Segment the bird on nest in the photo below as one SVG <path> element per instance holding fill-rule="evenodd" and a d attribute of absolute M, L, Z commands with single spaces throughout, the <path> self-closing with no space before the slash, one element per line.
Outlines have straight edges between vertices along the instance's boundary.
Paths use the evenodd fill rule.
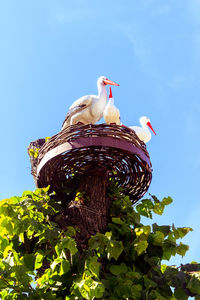
<path fill-rule="evenodd" d="M 100 120 L 102 118 L 104 109 L 105 109 L 107 98 L 106 85 L 113 85 L 118 86 L 120 85 L 110 80 L 106 77 L 102 76 L 98 78 L 97 83 L 98 91 L 98 95 L 87 95 L 82 97 L 78 99 L 71 105 L 63 123 L 62 128 L 63 129 L 70 125 L 74 125 L 78 123 L 87 124 L 94 124 Z"/>
<path fill-rule="evenodd" d="M 149 118 L 145 116 L 144 116 L 139 119 L 141 126 L 142 127 L 136 126 L 130 126 L 129 128 L 133 130 L 139 138 L 141 140 L 145 143 L 147 143 L 151 138 L 151 133 L 149 129 L 150 128 L 152 132 L 156 135 L 156 134 L 152 126 Z"/>
<path fill-rule="evenodd" d="M 121 124 L 120 117 L 120 112 L 118 108 L 114 105 L 114 99 L 112 95 L 112 91 L 110 86 L 109 88 L 110 90 L 108 103 L 107 104 L 104 110 L 103 115 L 104 119 L 107 124 L 115 124 L 119 125 Z"/>

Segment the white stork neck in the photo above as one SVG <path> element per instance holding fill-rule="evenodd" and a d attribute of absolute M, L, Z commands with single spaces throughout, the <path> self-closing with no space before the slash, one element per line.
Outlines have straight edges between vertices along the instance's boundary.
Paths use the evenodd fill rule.
<path fill-rule="evenodd" d="M 149 128 L 146 123 L 146 120 L 140 120 L 140 123 L 142 127 L 146 130 L 150 132 Z"/>
<path fill-rule="evenodd" d="M 114 105 L 114 98 L 109 98 L 108 104 L 110 105 Z"/>
<path fill-rule="evenodd" d="M 101 85 L 102 84 L 97 83 L 98 91 L 98 96 L 95 96 L 93 103 L 91 107 L 92 114 L 96 116 L 97 116 L 96 120 L 95 122 L 99 121 L 103 115 L 103 112 L 105 108 L 107 99 L 107 94 L 105 86 Z"/>
<path fill-rule="evenodd" d="M 103 86 L 103 85 L 98 83 L 97 85 L 98 89 L 98 93 L 99 99 L 103 99 L 102 98 L 106 100 L 107 98 L 107 94 L 105 86 Z"/>

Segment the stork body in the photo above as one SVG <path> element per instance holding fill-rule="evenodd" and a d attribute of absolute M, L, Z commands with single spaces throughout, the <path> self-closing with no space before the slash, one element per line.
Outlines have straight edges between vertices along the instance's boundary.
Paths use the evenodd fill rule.
<path fill-rule="evenodd" d="M 130 126 L 129 128 L 135 131 L 135 132 L 139 138 L 141 140 L 145 143 L 147 143 L 151 138 L 151 133 L 149 129 L 150 128 L 153 132 L 156 135 L 155 131 L 153 129 L 150 122 L 150 119 L 145 116 L 144 116 L 139 119 L 139 120 L 142 127 L 136 126 Z"/>
<path fill-rule="evenodd" d="M 119 86 L 118 84 L 110 80 L 103 76 L 101 76 L 100 78 L 99 76 L 97 83 L 98 91 L 98 95 L 87 95 L 82 97 L 78 99 L 73 103 L 69 109 L 69 110 L 63 123 L 62 129 L 63 129 L 67 126 L 76 124 L 80 122 L 80 123 L 87 124 L 94 124 L 100 120 L 102 118 L 104 109 L 105 109 L 107 97 L 107 93 L 106 90 L 105 85 L 109 84 L 111 85 L 115 85 Z"/>
<path fill-rule="evenodd" d="M 107 124 L 111 124 L 114 123 L 118 125 L 122 124 L 121 123 L 120 118 L 120 112 L 118 108 L 114 105 L 114 98 L 112 96 L 112 91 L 110 87 L 110 90 L 109 99 L 107 104 L 104 110 L 103 115 L 104 119 Z"/>

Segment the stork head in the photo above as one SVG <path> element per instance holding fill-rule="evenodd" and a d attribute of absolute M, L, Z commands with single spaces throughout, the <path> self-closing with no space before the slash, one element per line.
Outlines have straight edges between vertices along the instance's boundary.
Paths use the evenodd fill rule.
<path fill-rule="evenodd" d="M 97 82 L 98 86 L 99 84 L 103 86 L 108 85 L 113 85 L 118 86 L 120 85 L 110 80 L 106 77 L 104 76 L 102 76 L 98 78 Z"/>
<path fill-rule="evenodd" d="M 148 117 L 144 116 L 139 119 L 140 121 L 140 123 L 143 127 L 148 128 L 149 127 L 155 135 L 156 135 L 156 134 L 150 122 L 150 119 Z"/>

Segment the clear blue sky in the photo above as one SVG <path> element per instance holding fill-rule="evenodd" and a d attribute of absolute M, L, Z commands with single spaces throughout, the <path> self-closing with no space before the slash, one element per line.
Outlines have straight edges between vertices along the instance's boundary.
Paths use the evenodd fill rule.
<path fill-rule="evenodd" d="M 34 183 L 31 175 L 27 147 L 30 141 L 55 134 L 60 130 L 62 122 L 72 102 L 82 95 L 97 93 L 96 80 L 101 74 L 119 83 L 121 87 L 113 87 L 113 95 L 121 113 L 122 122 L 128 126 L 138 124 L 139 116 L 148 115 L 157 134 L 147 145 L 153 165 L 153 179 L 149 192 L 161 198 L 170 195 L 175 201 L 166 210 L 165 216 L 153 219 L 160 224 L 174 224 L 178 226 L 191 226 L 195 230 L 182 241 L 190 244 L 190 250 L 184 259 L 175 259 L 177 264 L 199 259 L 200 241 L 199 237 L 200 211 L 199 191 L 200 181 L 200 140 L 199 136 L 200 120 L 200 83 L 200 0 L 176 0 L 161 1 L 151 0 L 101 1 L 97 0 L 19 1 L 12 1 L 0 1 L 0 91 L 1 115 L 0 120 L 1 136 L 0 159 L 0 199 L 22 194 L 23 190 L 34 189 Z"/>

